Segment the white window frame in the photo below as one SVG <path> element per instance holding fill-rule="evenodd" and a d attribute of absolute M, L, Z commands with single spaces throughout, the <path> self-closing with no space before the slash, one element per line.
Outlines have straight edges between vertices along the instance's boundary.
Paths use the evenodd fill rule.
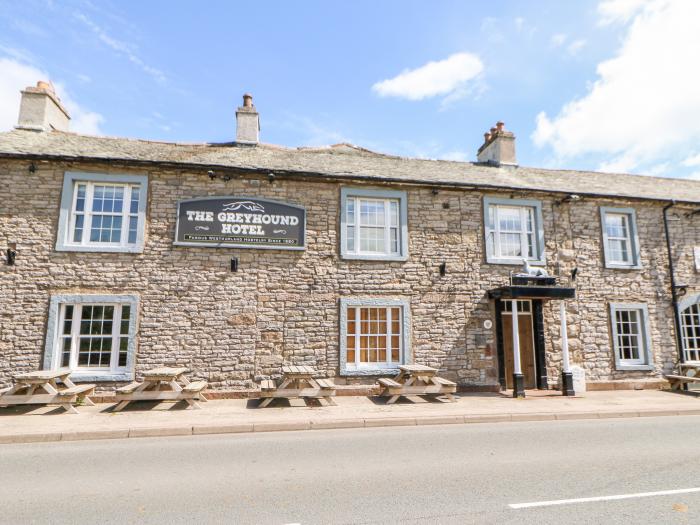
<path fill-rule="evenodd" d="M 64 177 L 56 245 L 56 251 L 111 252 L 142 253 L 144 244 L 147 200 L 148 194 L 148 177 L 143 175 L 86 173 L 80 172 L 66 172 Z M 92 223 L 92 216 L 97 215 L 110 215 L 110 213 L 93 213 L 91 209 L 94 189 L 94 185 L 121 186 L 125 188 L 122 212 L 118 214 L 122 217 L 121 237 L 119 243 L 105 242 L 93 242 L 89 240 Z M 86 190 L 82 239 L 78 242 L 73 242 L 73 235 L 76 217 L 76 204 L 79 184 L 85 184 Z M 139 198 L 137 214 L 130 213 L 131 199 L 131 189 L 135 186 L 139 186 Z M 135 243 L 128 243 L 130 219 L 133 216 L 137 217 L 137 234 Z"/>
<path fill-rule="evenodd" d="M 411 363 L 410 334 L 410 302 L 405 299 L 367 298 L 340 298 L 340 376 L 359 376 L 395 374 L 399 372 L 398 365 Z M 347 338 L 348 308 L 355 308 L 358 313 L 360 308 L 391 308 L 396 307 L 402 308 L 400 321 L 401 325 L 399 363 L 389 363 L 390 349 L 387 350 L 387 363 L 380 363 L 358 364 L 359 358 L 359 347 L 356 347 L 356 360 L 353 364 L 347 361 Z"/>
<path fill-rule="evenodd" d="M 687 316 L 683 314 L 690 308 L 696 307 L 700 311 L 700 294 L 686 297 L 680 302 L 678 306 L 680 317 L 681 329 L 682 349 L 684 357 L 684 362 L 693 363 L 700 363 L 700 346 L 690 348 L 689 339 L 698 339 L 698 337 L 688 337 L 688 328 L 693 328 L 696 333 L 700 333 L 698 329 L 700 326 L 700 319 L 698 324 L 689 325 L 687 321 Z"/>
<path fill-rule="evenodd" d="M 616 369 L 622 371 L 633 371 L 637 370 L 650 371 L 654 369 L 651 345 L 649 317 L 648 308 L 646 304 L 642 303 L 610 303 L 610 315 L 613 349 Z M 636 311 L 641 332 L 637 335 L 638 339 L 640 357 L 636 360 L 626 360 L 621 358 L 618 338 L 617 311 Z"/>
<path fill-rule="evenodd" d="M 507 199 L 489 196 L 485 196 L 483 202 L 484 237 L 487 263 L 494 264 L 522 265 L 524 257 L 533 265 L 542 265 L 546 264 L 542 207 L 541 201 L 535 200 L 513 199 Z M 521 252 L 527 253 L 527 210 L 531 208 L 533 219 L 533 245 L 534 255 L 529 257 L 500 256 L 500 227 L 497 214 L 494 215 L 494 226 L 491 228 L 490 217 L 490 212 L 492 208 L 497 211 L 499 207 L 521 208 Z"/>
<path fill-rule="evenodd" d="M 408 259 L 407 194 L 403 191 L 341 187 L 341 214 L 340 249 L 342 259 L 397 261 L 404 261 Z M 381 200 L 385 202 L 384 244 L 386 248 L 386 252 L 364 252 L 360 250 L 360 216 L 358 204 L 360 199 Z M 391 252 L 390 233 L 390 201 L 398 202 L 398 213 L 399 217 L 398 232 L 398 253 Z M 355 220 L 353 224 L 348 224 L 347 203 L 348 199 L 355 199 Z M 347 230 L 348 226 L 354 227 L 355 239 L 353 251 L 348 249 L 348 235 Z"/>
<path fill-rule="evenodd" d="M 642 269 L 635 210 L 630 208 L 600 207 L 601 224 L 603 244 L 603 253 L 606 268 L 613 269 Z M 628 262 L 613 260 L 609 243 L 610 239 L 608 236 L 606 224 L 606 218 L 608 214 L 613 215 L 623 215 L 627 217 L 628 233 L 627 240 L 629 244 L 628 251 L 630 255 L 630 261 Z"/>
<path fill-rule="evenodd" d="M 45 346 L 43 369 L 52 370 L 62 369 L 63 339 L 63 326 L 66 306 L 74 305 L 71 339 L 73 340 L 69 366 L 67 368 L 71 370 L 71 378 L 80 381 L 131 381 L 134 377 L 134 371 L 138 309 L 138 297 L 134 295 L 56 295 L 51 297 L 49 308 L 48 328 Z M 121 317 L 122 308 L 116 309 L 113 321 L 112 344 L 110 366 L 98 368 L 79 367 L 76 360 L 79 349 L 80 311 L 83 306 L 129 306 L 130 310 L 126 366 L 118 366 Z"/>

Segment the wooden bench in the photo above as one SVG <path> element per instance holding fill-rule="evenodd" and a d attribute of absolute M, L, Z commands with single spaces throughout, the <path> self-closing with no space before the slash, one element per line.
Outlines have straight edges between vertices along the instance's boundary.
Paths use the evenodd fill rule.
<path fill-rule="evenodd" d="M 208 383 L 204 381 L 190 382 L 185 376 L 187 368 L 176 368 L 162 367 L 144 372 L 144 382 L 133 382 L 117 389 L 115 397 L 116 405 L 113 411 L 118 412 L 124 409 L 132 401 L 172 401 L 176 402 L 184 401 L 191 407 L 195 409 L 201 408 L 196 401 L 208 401 L 202 392 L 206 387 Z"/>
<path fill-rule="evenodd" d="M 321 389 L 330 389 L 335 390 L 336 387 L 332 380 L 325 379 L 315 379 L 316 383 L 318 384 Z"/>
<path fill-rule="evenodd" d="M 96 386 L 95 384 L 79 384 L 63 390 L 59 391 L 57 395 L 59 397 L 76 397 L 80 398 L 90 394 L 91 396 Z"/>
<path fill-rule="evenodd" d="M 422 365 L 399 365 L 400 374 L 393 378 L 379 378 L 378 381 L 381 391 L 380 396 L 388 396 L 387 404 L 392 404 L 398 400 L 401 396 L 413 395 L 436 396 L 444 396 L 450 401 L 454 401 L 453 395 L 456 391 L 456 383 L 437 376 L 438 369 Z"/>
<path fill-rule="evenodd" d="M 120 394 L 129 394 L 134 392 L 141 384 L 142 383 L 137 382 L 133 382 L 129 384 L 116 389 L 116 392 Z"/>
<path fill-rule="evenodd" d="M 689 376 L 683 375 L 669 374 L 664 376 L 669 382 L 672 390 L 680 390 L 683 384 L 696 383 L 700 383 L 700 376 Z"/>
<path fill-rule="evenodd" d="M 390 389 L 395 388 L 402 388 L 403 385 L 393 379 L 389 378 L 381 378 L 377 380 L 381 385 L 385 387 Z"/>
<path fill-rule="evenodd" d="M 336 405 L 332 398 L 336 393 L 336 386 L 331 379 L 316 379 L 312 377 L 318 373 L 310 366 L 301 365 L 297 366 L 282 366 L 283 379 L 278 387 L 273 380 L 261 380 L 260 385 L 261 390 L 259 396 L 262 400 L 259 405 L 260 409 L 266 407 L 276 398 L 285 398 L 289 399 L 306 398 L 324 399 L 330 405 Z"/>
<path fill-rule="evenodd" d="M 270 379 L 266 379 L 268 380 L 262 380 L 260 384 L 261 388 L 261 390 L 267 391 L 271 391 L 276 389 L 276 385 L 274 381 Z"/>
<path fill-rule="evenodd" d="M 20 374 L 14 377 L 15 385 L 8 389 L 3 389 L 0 393 L 0 406 L 23 405 L 30 405 L 34 404 L 49 405 L 57 404 L 70 413 L 77 414 L 78 412 L 74 405 L 79 403 L 89 406 L 95 406 L 89 397 L 93 392 L 96 385 L 92 384 L 75 385 L 69 378 L 71 371 L 66 369 L 58 370 L 43 370 Z M 63 383 L 60 387 L 58 383 Z"/>
<path fill-rule="evenodd" d="M 199 393 L 203 391 L 208 385 L 207 381 L 194 381 L 183 387 L 183 392 L 194 393 Z"/>

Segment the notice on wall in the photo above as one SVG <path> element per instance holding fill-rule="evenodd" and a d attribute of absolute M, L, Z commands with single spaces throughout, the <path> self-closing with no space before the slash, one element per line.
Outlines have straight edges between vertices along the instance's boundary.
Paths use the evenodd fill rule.
<path fill-rule="evenodd" d="M 303 250 L 305 246 L 305 228 L 306 216 L 304 207 L 268 200 L 240 197 L 213 197 L 185 200 L 178 202 L 175 245 L 293 250 Z"/>
<path fill-rule="evenodd" d="M 694 253 L 695 267 L 696 271 L 700 271 L 700 247 L 695 247 L 694 249 Z"/>

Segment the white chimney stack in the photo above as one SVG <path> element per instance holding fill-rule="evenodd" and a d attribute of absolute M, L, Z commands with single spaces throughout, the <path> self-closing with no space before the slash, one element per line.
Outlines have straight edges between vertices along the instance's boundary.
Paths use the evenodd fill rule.
<path fill-rule="evenodd" d="M 252 101 L 252 95 L 248 93 L 243 95 L 243 106 L 239 107 L 236 112 L 237 127 L 236 134 L 236 142 L 242 144 L 254 145 L 259 143 L 259 134 L 260 128 L 259 119 L 259 115 Z"/>
<path fill-rule="evenodd" d="M 479 148 L 477 156 L 478 162 L 485 163 L 497 166 L 506 165 L 517 166 L 515 147 L 515 137 L 513 133 L 504 129 L 504 123 L 500 121 L 489 131 L 484 134 L 484 144 Z"/>
<path fill-rule="evenodd" d="M 68 131 L 69 127 L 70 116 L 56 95 L 53 87 L 49 82 L 39 81 L 35 87 L 28 87 L 20 93 L 22 94 L 17 128 L 41 131 L 49 131 L 53 130 Z"/>

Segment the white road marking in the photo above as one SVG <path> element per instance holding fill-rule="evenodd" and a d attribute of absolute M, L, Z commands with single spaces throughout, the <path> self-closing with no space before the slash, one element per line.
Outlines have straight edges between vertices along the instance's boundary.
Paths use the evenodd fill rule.
<path fill-rule="evenodd" d="M 619 500 L 648 497 L 681 494 L 700 492 L 700 487 L 693 488 L 670 490 L 651 492 L 616 495 L 569 499 L 556 500 L 536 502 L 509 504 L 508 506 L 513 509 L 518 509 L 559 505 L 591 502 Z"/>

